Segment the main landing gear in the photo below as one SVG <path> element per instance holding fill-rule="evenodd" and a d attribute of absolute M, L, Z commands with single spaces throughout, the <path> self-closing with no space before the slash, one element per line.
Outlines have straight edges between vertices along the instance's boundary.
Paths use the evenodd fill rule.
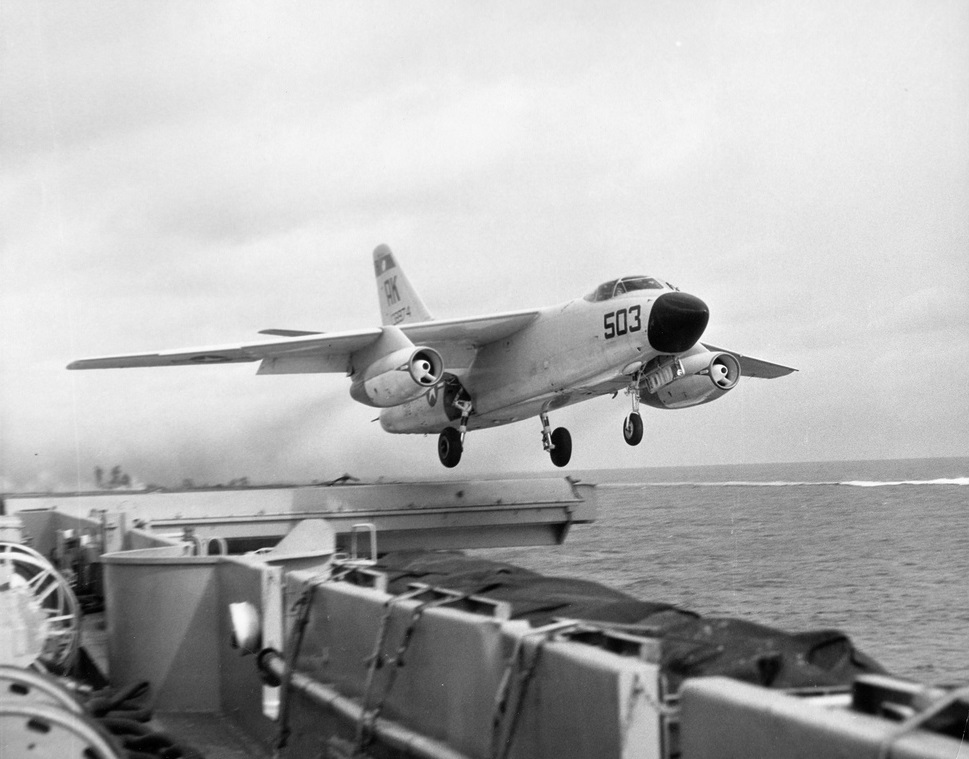
<path fill-rule="evenodd" d="M 467 400 L 455 400 L 453 404 L 461 410 L 459 428 L 447 427 L 440 433 L 438 443 L 438 452 L 440 461 L 445 467 L 453 468 L 460 462 L 463 451 L 463 444 L 467 429 L 467 423 L 473 407 L 472 403 Z"/>
<path fill-rule="evenodd" d="M 438 453 L 441 463 L 448 468 L 454 468 L 461 460 L 468 419 L 472 411 L 472 402 L 464 400 L 457 400 L 453 403 L 462 411 L 458 428 L 445 427 L 440 434 L 438 441 Z M 559 468 L 564 467 L 570 462 L 572 451 L 572 442 L 571 435 L 567 428 L 559 427 L 552 430 L 547 412 L 543 411 L 539 415 L 542 425 L 542 435 L 543 449 L 549 453 L 552 463 Z M 632 410 L 623 423 L 623 436 L 626 443 L 631 446 L 636 446 L 642 441 L 644 432 L 642 419 L 639 410 L 638 382 L 633 382 L 628 391 L 632 399 Z"/>
<path fill-rule="evenodd" d="M 462 411 L 461 421 L 458 428 L 447 427 L 440 433 L 438 441 L 438 452 L 440 461 L 445 467 L 453 468 L 460 462 L 463 451 L 463 443 L 467 427 L 467 420 L 471 410 L 471 403 L 460 402 Z M 547 414 L 541 412 L 543 448 L 549 453 L 553 464 L 558 467 L 565 467 L 571 459 L 572 447 L 571 435 L 566 428 L 562 427 L 551 430 Z"/>
<path fill-rule="evenodd" d="M 561 427 L 551 430 L 547 413 L 541 412 L 543 448 L 549 453 L 553 464 L 558 467 L 564 467 L 569 463 L 572 451 L 572 442 L 570 433 L 566 428 Z"/>
<path fill-rule="evenodd" d="M 463 450 L 463 445 L 461 433 L 456 429 L 452 427 L 447 427 L 440 433 L 438 443 L 438 452 L 440 461 L 445 467 L 452 468 L 456 466 L 460 461 Z"/>

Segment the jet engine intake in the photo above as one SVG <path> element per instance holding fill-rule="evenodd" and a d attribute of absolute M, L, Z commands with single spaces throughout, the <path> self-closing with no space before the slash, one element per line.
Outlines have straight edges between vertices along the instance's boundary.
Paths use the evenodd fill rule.
<path fill-rule="evenodd" d="M 703 351 L 679 359 L 684 374 L 652 392 L 645 388 L 640 393 L 640 401 L 655 408 L 670 409 L 685 408 L 716 400 L 737 385 L 741 375 L 739 360 L 731 353 Z"/>
<path fill-rule="evenodd" d="M 369 364 L 363 371 L 360 377 L 354 379 L 350 392 L 351 396 L 360 403 L 381 408 L 393 407 L 420 397 L 440 382 L 444 375 L 443 359 L 437 351 L 429 347 L 414 346 L 399 349 Z"/>

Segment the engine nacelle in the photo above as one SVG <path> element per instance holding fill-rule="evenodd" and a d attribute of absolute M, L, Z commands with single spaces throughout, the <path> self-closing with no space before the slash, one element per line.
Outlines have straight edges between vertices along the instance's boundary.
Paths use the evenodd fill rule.
<path fill-rule="evenodd" d="M 355 400 L 366 405 L 382 408 L 393 407 L 418 398 L 439 383 L 444 374 L 443 360 L 440 354 L 432 348 L 411 346 L 399 349 L 370 363 L 352 383 L 350 393 Z"/>
<path fill-rule="evenodd" d="M 380 414 L 381 427 L 387 432 L 396 433 L 436 433 L 449 426 L 461 417 L 461 411 L 455 404 L 455 400 L 459 398 L 467 400 L 468 396 L 458 379 L 453 374 L 445 374 L 444 380 L 424 396 L 390 408 L 383 409 Z"/>
<path fill-rule="evenodd" d="M 741 376 L 739 361 L 731 354 L 706 351 L 680 358 L 683 375 L 660 387 L 652 394 L 645 389 L 640 392 L 640 401 L 655 408 L 668 409 L 678 409 L 703 404 L 717 399 L 736 386 Z"/>

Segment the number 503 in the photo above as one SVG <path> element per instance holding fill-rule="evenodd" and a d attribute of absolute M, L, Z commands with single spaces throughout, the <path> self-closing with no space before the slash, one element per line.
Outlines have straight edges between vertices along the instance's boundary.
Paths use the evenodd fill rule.
<path fill-rule="evenodd" d="M 638 304 L 633 306 L 604 314 L 603 320 L 604 324 L 604 338 L 609 339 L 642 330 L 641 317 L 641 308 Z"/>

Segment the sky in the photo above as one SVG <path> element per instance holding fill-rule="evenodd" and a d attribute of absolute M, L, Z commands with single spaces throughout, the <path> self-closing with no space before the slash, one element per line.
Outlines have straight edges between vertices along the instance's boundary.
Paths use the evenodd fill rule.
<path fill-rule="evenodd" d="M 434 436 L 389 436 L 374 421 L 376 411 L 352 402 L 342 375 L 255 376 L 255 365 L 68 372 L 65 364 L 82 357 L 247 341 L 263 328 L 346 330 L 379 325 L 371 252 L 388 243 L 435 316 L 444 318 L 550 305 L 583 295 L 607 279 L 634 273 L 663 277 L 710 305 L 709 342 L 800 370 L 776 381 L 746 379 L 718 402 L 674 413 L 644 408 L 645 440 L 634 449 L 620 435 L 628 398 L 601 398 L 556 412 L 552 421 L 573 431 L 573 469 L 969 455 L 969 3 L 940 0 L 861 2 L 324 2 L 4 2 L 0 3 L 0 491 L 92 487 L 94 467 L 121 466 L 137 483 L 326 481 L 347 472 L 362 477 L 442 477 Z M 540 423 L 535 419 L 469 435 L 456 477 L 534 471 L 560 475 L 541 448 Z"/>

